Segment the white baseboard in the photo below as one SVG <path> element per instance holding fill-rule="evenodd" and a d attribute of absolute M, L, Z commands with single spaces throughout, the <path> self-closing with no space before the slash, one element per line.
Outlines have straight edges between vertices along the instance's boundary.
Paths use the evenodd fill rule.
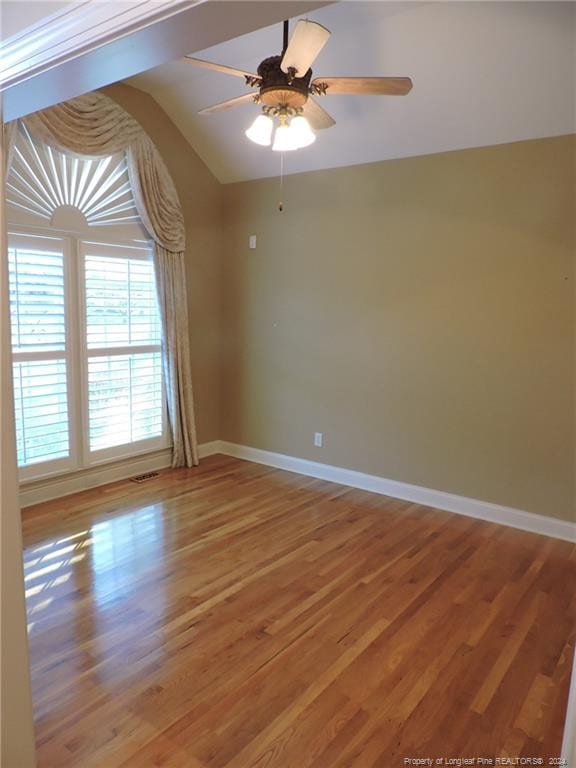
<path fill-rule="evenodd" d="M 219 452 L 227 455 L 356 488 L 495 523 L 555 538 L 576 542 L 576 524 L 551 517 L 547 517 L 517 509 L 406 483 L 339 467 L 223 441 L 219 441 Z"/>
<path fill-rule="evenodd" d="M 142 473 L 164 469 L 170 467 L 172 452 L 170 448 L 148 454 L 70 473 L 40 480 L 20 484 L 20 507 L 25 507 L 117 481 L 129 478 Z M 220 441 L 213 441 L 199 445 L 199 457 L 203 458 L 220 452 Z"/>
<path fill-rule="evenodd" d="M 512 508 L 343 468 L 219 440 L 199 445 L 200 459 L 219 453 L 312 477 L 400 499 L 555 538 L 576 542 L 576 524 L 555 518 L 547 517 Z M 171 450 L 165 450 L 134 458 L 22 485 L 20 489 L 20 502 L 22 507 L 50 500 L 150 471 L 160 470 L 169 467 L 171 462 Z"/>
<path fill-rule="evenodd" d="M 220 440 L 216 440 L 201 444 L 198 447 L 200 459 L 219 453 L 222 453 L 222 444 Z"/>

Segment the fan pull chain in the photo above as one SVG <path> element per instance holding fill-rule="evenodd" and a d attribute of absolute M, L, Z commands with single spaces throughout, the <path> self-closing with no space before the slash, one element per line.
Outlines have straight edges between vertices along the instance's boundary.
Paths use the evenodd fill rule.
<path fill-rule="evenodd" d="M 282 213 L 284 206 L 283 199 L 283 193 L 284 171 L 284 152 L 280 152 L 280 199 L 278 205 L 278 211 Z"/>

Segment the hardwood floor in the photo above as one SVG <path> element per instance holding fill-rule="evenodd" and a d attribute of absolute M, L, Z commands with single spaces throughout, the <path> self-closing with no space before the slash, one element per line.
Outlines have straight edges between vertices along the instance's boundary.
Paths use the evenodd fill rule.
<path fill-rule="evenodd" d="M 169 471 L 141 486 L 127 481 L 24 510 L 25 566 L 39 768 L 145 768 L 156 766 L 171 768 L 393 768 L 409 757 L 559 756 L 576 630 L 576 546 L 569 544 L 221 456 L 213 456 L 196 469 Z"/>

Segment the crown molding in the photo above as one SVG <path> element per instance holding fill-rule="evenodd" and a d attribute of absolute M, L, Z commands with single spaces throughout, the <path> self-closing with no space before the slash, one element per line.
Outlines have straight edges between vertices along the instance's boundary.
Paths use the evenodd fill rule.
<path fill-rule="evenodd" d="M 117 2 L 101 2 L 97 0 L 77 0 L 74 4 L 55 13 L 26 28 L 0 44 L 0 90 L 4 90 L 70 59 L 149 26 L 202 3 L 204 0 L 121 0 Z"/>

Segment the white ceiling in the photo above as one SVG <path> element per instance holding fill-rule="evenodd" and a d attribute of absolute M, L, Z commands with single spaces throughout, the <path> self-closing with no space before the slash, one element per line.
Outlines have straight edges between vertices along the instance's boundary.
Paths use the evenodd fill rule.
<path fill-rule="evenodd" d="M 326 96 L 321 101 L 337 121 L 336 127 L 320 132 L 314 145 L 285 155 L 285 173 L 292 173 L 571 133 L 576 130 L 576 2 L 366 2 L 359 0 L 332 4 L 308 15 L 331 29 L 333 35 L 314 65 L 315 75 L 408 75 L 415 81 L 413 91 L 406 97 Z M 197 116 L 198 109 L 247 92 L 243 80 L 175 61 L 131 79 L 127 82 L 152 94 L 170 116 L 216 176 L 224 183 L 278 175 L 280 159 L 275 152 L 251 143 L 243 134 L 258 112 L 258 106 L 249 104 L 209 117 Z M 254 71 L 261 59 L 281 52 L 281 25 L 275 25 L 195 53 L 197 57 Z"/>

